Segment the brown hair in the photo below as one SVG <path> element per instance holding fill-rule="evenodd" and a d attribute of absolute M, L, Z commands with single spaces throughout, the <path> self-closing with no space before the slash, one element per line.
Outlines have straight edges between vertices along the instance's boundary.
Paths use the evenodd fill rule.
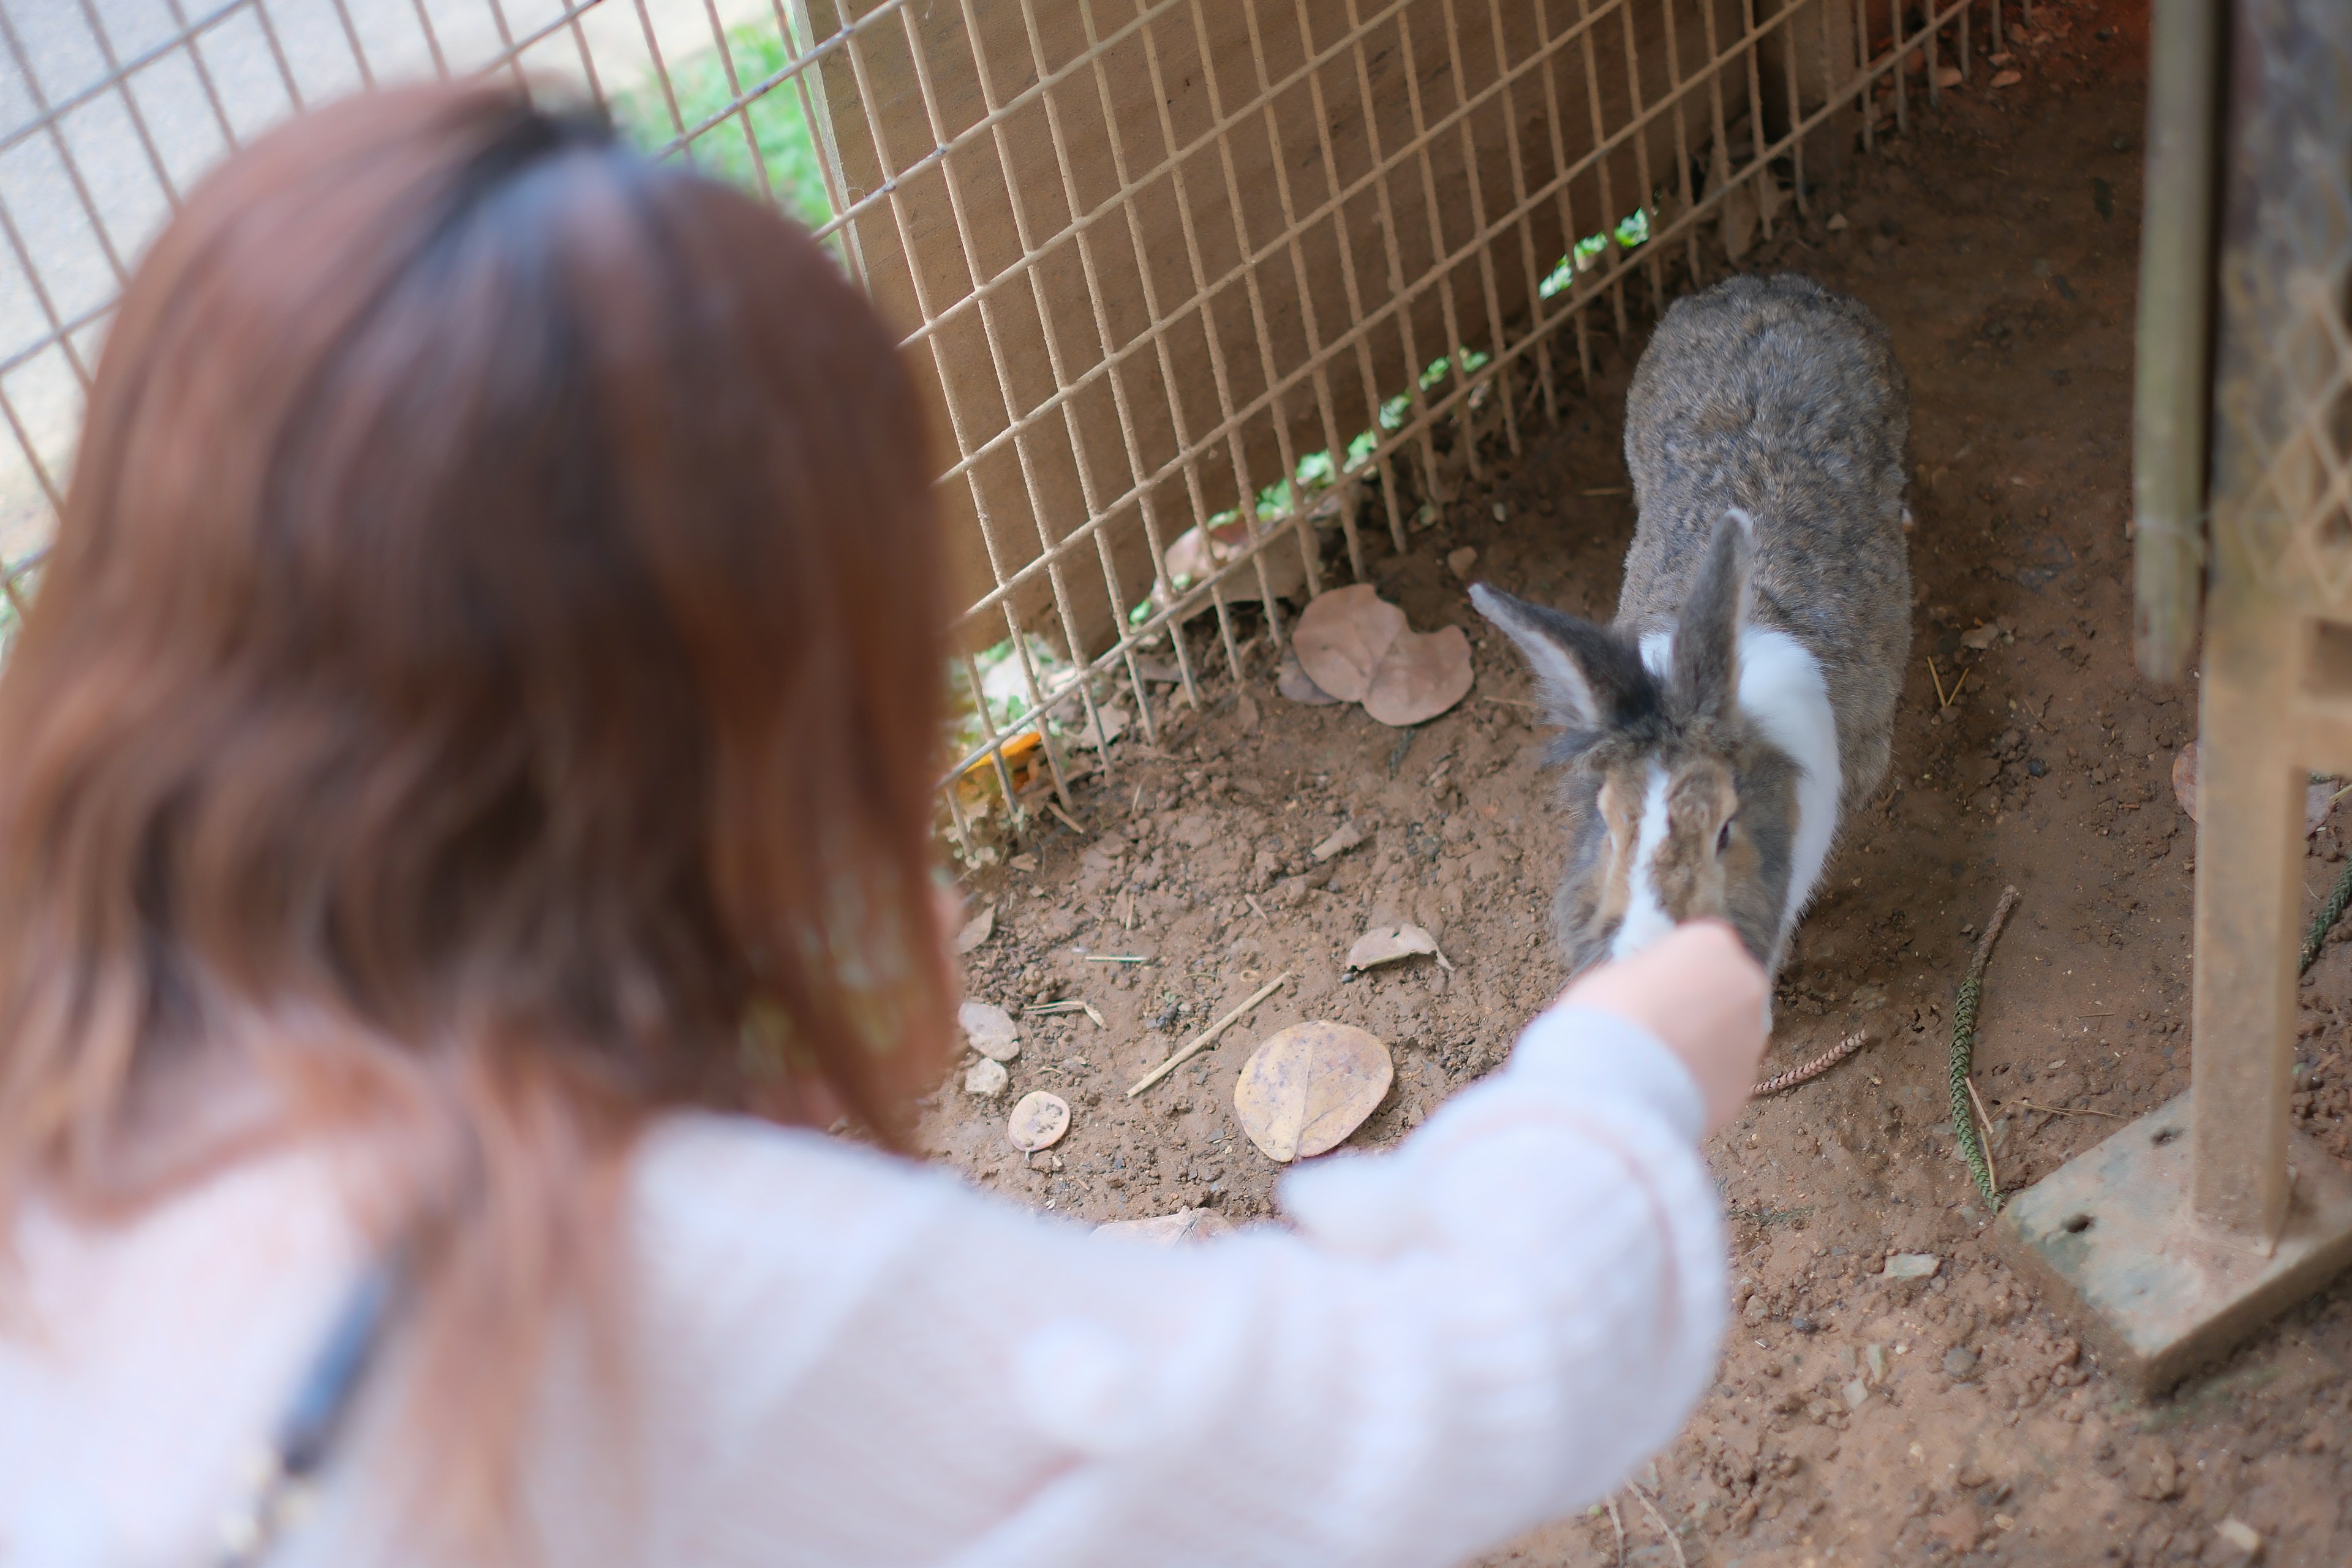
<path fill-rule="evenodd" d="M 593 1283 L 622 1154 L 652 1111 L 699 1104 L 803 1120 L 818 1091 L 888 1138 L 942 1065 L 950 991 L 929 890 L 929 786 L 942 696 L 944 598 L 918 399 L 888 331 L 811 237 L 732 190 L 617 148 L 599 118 L 542 112 L 504 89 L 434 87 L 349 100 L 260 139 L 207 180 L 158 240 L 124 296 L 102 358 L 53 553 L 0 686 L 0 1237 L 32 1196 L 119 1214 L 264 1139 L 331 1132 L 387 1150 L 411 1180 L 375 1224 L 424 1229 L 424 1286 L 412 1326 L 443 1476 L 488 1478 L 475 1511 L 504 1508 L 537 1351 L 549 1316 Z M 223 1077 L 268 1082 L 268 1114 L 225 1131 L 193 1110 Z"/>

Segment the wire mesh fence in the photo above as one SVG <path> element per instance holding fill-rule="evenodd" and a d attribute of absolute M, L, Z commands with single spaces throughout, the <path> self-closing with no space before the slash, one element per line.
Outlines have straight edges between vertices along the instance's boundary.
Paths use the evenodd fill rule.
<path fill-rule="evenodd" d="M 0 615 L 19 615 L 66 479 L 80 405 L 114 300 L 140 247 L 214 160 L 305 103 L 409 77 L 504 71 L 533 90 L 595 97 L 635 142 L 761 193 L 819 233 L 899 331 L 932 404 L 950 548 L 969 586 L 950 678 L 960 701 L 941 805 L 959 850 L 971 858 L 1087 770 L 1110 767 L 1120 731 L 1156 740 L 1168 700 L 1200 702 L 1202 678 L 1286 637 L 1285 607 L 1367 569 L 1368 538 L 1397 547 L 1591 381 L 1594 342 L 1766 237 L 1856 152 L 2000 53 L 2004 0 L 0 0 Z"/>

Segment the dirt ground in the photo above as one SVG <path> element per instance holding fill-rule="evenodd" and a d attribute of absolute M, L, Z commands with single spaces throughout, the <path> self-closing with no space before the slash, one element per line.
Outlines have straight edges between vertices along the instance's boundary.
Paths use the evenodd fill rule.
<path fill-rule="evenodd" d="M 1488 1563 L 2227 1563 L 2242 1552 L 2216 1526 L 2242 1521 L 2280 1565 L 2352 1562 L 2352 1290 L 2341 1284 L 2168 1398 L 2144 1405 L 2112 1384 L 1994 1253 L 1948 1123 L 1944 1074 L 1956 981 L 2005 883 L 2023 895 L 1990 975 L 1978 1058 L 2002 1184 L 2025 1184 L 2185 1088 L 2194 831 L 2167 782 L 2175 749 L 2195 734 L 2194 691 L 2141 681 L 2129 658 L 2130 386 L 2147 27 L 2139 6 L 2042 5 L 2039 42 L 2014 43 L 2021 85 L 1955 91 L 1743 265 L 1803 270 L 1863 299 L 1886 321 L 1912 384 L 1916 639 L 1887 790 L 1849 825 L 1781 982 L 1769 1073 L 1867 1027 L 1870 1047 L 1817 1081 L 1754 1106 L 1706 1151 L 1734 1215 L 1736 1322 L 1718 1384 L 1675 1444 L 1609 1507 L 1537 1532 Z M 1547 924 L 1562 839 L 1521 665 L 1470 609 L 1446 555 L 1475 546 L 1473 573 L 1534 600 L 1606 617 L 1633 520 L 1620 449 L 1623 389 L 1641 339 L 1620 345 L 1601 310 L 1592 393 L 1397 556 L 1377 541 L 1375 581 L 1423 629 L 1452 621 L 1470 633 L 1478 684 L 1468 701 L 1415 731 L 1384 729 L 1353 707 L 1297 707 L 1276 695 L 1263 638 L 1243 689 L 1213 680 L 1197 714 L 1171 704 L 1156 749 L 1131 734 L 1076 796 L 1084 837 L 1058 826 L 968 889 L 998 910 L 994 935 L 968 958 L 971 993 L 1005 1005 L 1082 997 L 1103 1016 L 1029 1017 L 1008 1092 L 976 1100 L 954 1083 L 929 1102 L 929 1147 L 982 1185 L 1096 1222 L 1213 1205 L 1236 1221 L 1269 1215 L 1276 1169 L 1237 1131 L 1234 1075 L 1257 1038 L 1307 1016 L 1360 1025 L 1392 1044 L 1396 1086 L 1350 1145 L 1389 1144 L 1496 1061 L 1563 978 Z M 2297 1115 L 2344 1156 L 2352 955 L 2332 944 L 2305 984 Z M 1120 1091 L 1176 1043 L 1283 969 L 1297 978 L 1204 1056 L 1138 1100 Z M 1434 931 L 1455 970 L 1421 959 L 1349 980 L 1340 957 L 1366 927 L 1402 918 Z M 1020 1155 L 1003 1135 L 1012 1100 L 1039 1087 L 1070 1100 L 1074 1129 L 1049 1154 Z M 2352 830 L 2343 813 L 2315 837 L 2306 878 L 2314 903 L 2335 877 Z M 1936 1254 L 1932 1281 L 1881 1278 L 1888 1252 Z M 1346 822 L 1368 837 L 1322 868 L 1307 850 Z"/>

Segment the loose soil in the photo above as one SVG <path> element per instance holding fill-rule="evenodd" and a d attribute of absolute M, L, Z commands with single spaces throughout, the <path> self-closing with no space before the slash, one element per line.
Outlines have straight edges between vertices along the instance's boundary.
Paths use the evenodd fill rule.
<path fill-rule="evenodd" d="M 1885 320 L 1912 384 L 1916 638 L 1889 786 L 1850 823 L 1781 981 L 1769 1073 L 1813 1056 L 1859 1026 L 1874 1043 L 1817 1081 L 1754 1106 L 1706 1150 L 1733 1219 L 1736 1321 L 1717 1385 L 1675 1443 L 1609 1507 L 1534 1533 L 1489 1564 L 2235 1562 L 2220 1523 L 2243 1521 L 2279 1565 L 2352 1562 L 2352 1292 L 2340 1284 L 2168 1398 L 2142 1404 L 2110 1381 L 1995 1253 L 1949 1127 L 1945 1073 L 1955 983 L 2005 883 L 2023 893 L 1988 981 L 1977 1059 L 2002 1184 L 2026 1184 L 2185 1088 L 2194 831 L 2168 784 L 2174 752 L 2196 733 L 2195 691 L 2142 681 L 2129 650 L 2129 427 L 2147 21 L 2137 7 L 2039 5 L 2043 44 L 2014 43 L 2024 82 L 1991 94 L 1988 68 L 1871 157 L 1742 265 L 1802 270 L 1862 298 Z M 1387 730 L 1352 706 L 1297 707 L 1277 695 L 1265 638 L 1190 711 L 1160 693 L 1157 746 L 1132 732 L 1075 795 L 1084 837 L 1055 824 L 1018 860 L 972 878 L 973 904 L 996 903 L 995 934 L 967 959 L 971 994 L 1006 1005 L 1082 997 L 1102 1015 L 1029 1017 L 1007 1091 L 981 1100 L 952 1083 L 926 1105 L 927 1146 L 982 1186 L 1097 1223 L 1212 1205 L 1237 1222 L 1271 1215 L 1276 1169 L 1239 1134 L 1231 1106 L 1236 1071 L 1256 1040 L 1303 1017 L 1357 1024 L 1391 1043 L 1396 1083 L 1349 1147 L 1384 1147 L 1497 1061 L 1564 979 L 1547 924 L 1562 837 L 1524 668 L 1468 606 L 1447 554 L 1475 546 L 1473 573 L 1530 599 L 1606 617 L 1633 522 L 1620 448 L 1623 390 L 1642 337 L 1617 343 L 1606 308 L 1594 310 L 1594 383 L 1397 555 L 1375 539 L 1374 581 L 1422 629 L 1458 623 L 1471 635 L 1478 682 L 1469 700 L 1417 731 Z M 2303 1125 L 2345 1156 L 2352 955 L 2332 943 L 2304 986 L 2296 1108 Z M 1297 978 L 1198 1059 L 1134 1101 L 1123 1089 L 1176 1045 L 1283 969 Z M 1404 919 L 1435 933 L 1454 970 L 1421 957 L 1350 980 L 1339 960 L 1366 927 Z M 1062 1094 L 1076 1112 L 1070 1134 L 1050 1152 L 1023 1156 L 1004 1140 L 1008 1107 L 1033 1088 Z M 2347 852 L 2345 812 L 2315 837 L 2305 881 L 2315 904 Z M 1889 1252 L 1938 1256 L 1931 1281 L 1885 1280 Z M 1319 867 L 1308 849 L 1349 822 L 1366 840 Z"/>

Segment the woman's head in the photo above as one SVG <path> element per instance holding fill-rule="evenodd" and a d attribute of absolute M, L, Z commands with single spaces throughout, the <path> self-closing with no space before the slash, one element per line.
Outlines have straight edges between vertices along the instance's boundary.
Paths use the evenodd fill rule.
<path fill-rule="evenodd" d="M 318 1044 L 291 1052 L 296 1096 L 362 1109 L 393 1089 L 446 1111 L 476 1175 L 615 1147 L 649 1109 L 698 1102 L 786 1113 L 812 1084 L 887 1132 L 908 1092 L 935 1068 L 948 1005 L 925 868 L 944 614 L 917 396 L 887 331 L 813 240 L 757 203 L 614 146 L 599 120 L 538 112 L 512 92 L 480 87 L 397 91 L 346 101 L 277 131 L 212 175 L 159 239 L 125 295 L 103 354 L 53 555 L 0 686 L 0 1219 L 35 1186 L 89 1200 L 123 1191 L 147 1090 L 272 1019 L 301 1018 Z M 477 1196 L 520 1226 L 536 1199 L 500 1188 Z"/>

